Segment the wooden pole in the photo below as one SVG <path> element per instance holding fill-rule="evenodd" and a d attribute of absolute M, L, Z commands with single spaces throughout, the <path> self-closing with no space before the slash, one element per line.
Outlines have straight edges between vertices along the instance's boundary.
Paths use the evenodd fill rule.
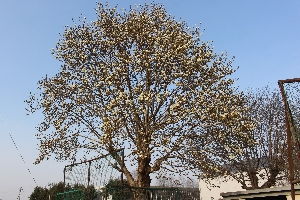
<path fill-rule="evenodd" d="M 289 168 L 290 176 L 291 192 L 291 196 L 292 200 L 295 200 L 294 180 L 293 160 L 292 157 L 292 150 L 291 137 L 290 124 L 288 114 L 288 108 L 289 110 L 286 99 L 284 92 L 283 83 L 285 81 L 278 81 L 278 84 L 280 89 L 284 104 L 285 108 L 286 122 L 287 135 L 288 151 L 288 158 Z M 292 81 L 290 80 L 289 80 L 287 81 Z"/>

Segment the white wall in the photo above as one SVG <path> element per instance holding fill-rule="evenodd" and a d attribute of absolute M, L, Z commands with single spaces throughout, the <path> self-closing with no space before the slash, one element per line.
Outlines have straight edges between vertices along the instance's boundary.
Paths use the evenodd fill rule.
<path fill-rule="evenodd" d="M 245 189 L 242 189 L 241 184 L 240 184 L 236 181 L 232 179 L 230 179 L 226 182 L 223 181 L 226 181 L 222 178 L 217 178 L 213 180 L 212 179 L 211 184 L 212 184 L 219 187 L 210 187 L 210 185 L 207 185 L 204 180 L 200 180 L 199 182 L 200 192 L 200 196 L 202 199 L 203 200 L 215 200 L 222 199 L 222 197 L 220 195 L 220 193 L 232 192 L 241 191 L 245 191 Z"/>
<path fill-rule="evenodd" d="M 242 189 L 241 184 L 239 183 L 235 180 L 231 178 L 226 178 L 227 182 L 224 181 L 226 180 L 222 177 L 217 177 L 219 178 L 216 178 L 211 181 L 211 186 L 212 184 L 218 187 L 212 187 L 204 182 L 206 181 L 200 179 L 199 183 L 200 191 L 200 197 L 202 197 L 202 200 L 218 200 L 223 198 L 220 195 L 220 193 L 233 192 L 241 191 L 245 191 L 245 189 Z M 266 180 L 267 179 L 259 179 L 258 185 L 261 186 Z M 297 198 L 296 196 L 296 200 L 300 200 L 300 194 Z M 263 170 L 258 173 L 259 174 L 264 173 L 264 171 Z M 246 186 L 250 186 L 249 184 Z"/>
<path fill-rule="evenodd" d="M 245 191 L 245 189 L 242 189 L 241 184 L 232 178 L 227 178 L 226 177 L 227 183 L 223 177 L 220 177 L 216 178 L 211 181 L 211 185 L 214 185 L 218 187 L 212 187 L 204 182 L 206 181 L 200 179 L 199 183 L 200 191 L 200 197 L 202 197 L 202 200 L 215 200 L 222 199 L 222 196 L 221 198 L 220 193 L 232 192 L 241 191 Z M 259 187 L 260 186 L 267 180 L 263 179 L 260 179 L 258 183 Z M 258 173 L 259 174 L 264 173 L 264 171 L 263 170 Z M 246 186 L 250 186 L 249 184 Z"/>

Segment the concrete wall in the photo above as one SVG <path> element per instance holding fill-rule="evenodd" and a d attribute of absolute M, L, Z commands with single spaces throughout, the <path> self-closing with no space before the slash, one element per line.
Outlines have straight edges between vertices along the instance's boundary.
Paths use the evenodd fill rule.
<path fill-rule="evenodd" d="M 220 193 L 234 192 L 239 191 L 247 191 L 244 189 L 242 189 L 241 184 L 237 182 L 237 181 L 231 178 L 227 178 L 226 181 L 223 177 L 219 177 L 217 178 L 216 178 L 211 181 L 211 185 L 215 185 L 217 187 L 212 187 L 208 184 L 205 183 L 205 180 L 201 180 L 201 178 L 199 182 L 200 192 L 200 197 L 202 197 L 202 200 L 218 200 L 223 198 L 220 195 Z M 259 182 L 259 186 L 263 184 L 266 180 L 264 179 L 260 179 Z M 262 173 L 264 172 L 260 172 L 258 174 Z"/>
<path fill-rule="evenodd" d="M 211 185 L 215 185 L 217 187 L 212 187 L 204 182 L 206 181 L 204 180 L 200 180 L 199 182 L 200 192 L 200 196 L 202 199 L 203 200 L 218 200 L 223 198 L 220 196 L 220 192 L 221 193 L 240 191 L 245 191 L 245 189 L 242 189 L 240 184 L 236 181 L 233 179 L 229 179 L 226 183 L 224 179 L 225 178 L 219 177 L 221 178 L 217 178 L 211 181 Z"/>

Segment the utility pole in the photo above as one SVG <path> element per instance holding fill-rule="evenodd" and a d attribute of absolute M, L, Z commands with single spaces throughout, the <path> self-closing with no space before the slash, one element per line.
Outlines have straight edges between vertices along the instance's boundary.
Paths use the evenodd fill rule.
<path fill-rule="evenodd" d="M 293 200 L 297 199 L 295 197 L 295 190 L 294 186 L 296 183 L 300 183 L 300 180 L 295 180 L 294 174 L 293 155 L 292 146 L 293 148 L 292 139 L 294 138 L 298 138 L 299 133 L 295 131 L 298 127 L 294 124 L 293 115 L 289 106 L 288 98 L 292 98 L 290 99 L 293 100 L 293 96 L 289 97 L 287 93 L 286 92 L 290 90 L 293 91 L 291 86 L 287 86 L 286 90 L 284 87 L 284 84 L 291 84 L 300 83 L 300 78 L 295 78 L 293 79 L 279 80 L 278 83 L 282 97 L 285 108 L 286 122 L 287 135 L 288 153 L 288 159 L 290 176 L 291 194 L 291 199 Z M 299 148 L 300 147 L 299 143 L 299 139 L 294 139 L 294 145 L 298 147 Z"/>

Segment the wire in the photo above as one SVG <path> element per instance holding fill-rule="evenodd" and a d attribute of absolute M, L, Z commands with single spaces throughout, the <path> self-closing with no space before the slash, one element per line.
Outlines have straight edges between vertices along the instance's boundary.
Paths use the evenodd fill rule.
<path fill-rule="evenodd" d="M 23 188 L 21 186 L 19 190 L 19 194 L 17 198 L 18 199 L 20 199 L 20 195 L 23 190 Z"/>
<path fill-rule="evenodd" d="M 8 128 L 1 115 L 0 113 L 1 122 L 2 121 L 12 141 L 20 156 L 23 162 L 27 168 L 28 171 L 32 177 L 33 180 L 36 185 L 37 185 L 36 181 L 31 172 L 24 159 L 15 142 L 9 130 L 8 129 Z"/>

